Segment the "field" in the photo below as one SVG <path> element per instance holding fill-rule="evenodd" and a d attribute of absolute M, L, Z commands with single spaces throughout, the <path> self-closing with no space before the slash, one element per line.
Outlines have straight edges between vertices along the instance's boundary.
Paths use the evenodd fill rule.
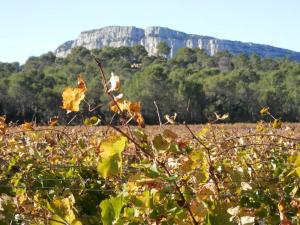
<path fill-rule="evenodd" d="M 138 224 L 299 224 L 300 201 L 299 196 L 300 157 L 299 153 L 300 131 L 300 124 L 282 124 L 280 128 L 274 129 L 270 123 L 256 124 L 225 124 L 147 126 L 143 129 L 136 127 L 95 126 L 55 127 L 37 127 L 26 125 L 14 127 L 7 127 L 1 137 L 0 193 L 0 224 Z"/>
<path fill-rule="evenodd" d="M 272 115 L 267 107 L 260 110 L 262 120 L 255 124 L 221 124 L 229 118 L 228 114 L 221 115 L 214 113 L 215 119 L 204 125 L 178 125 L 176 121 L 177 114 L 163 116 L 162 126 L 146 126 L 141 110 L 141 103 L 125 99 L 120 91 L 120 78 L 112 74 L 108 83 L 99 59 L 95 58 L 100 70 L 100 77 L 109 102 L 108 107 L 112 115 L 111 122 L 103 126 L 98 126 L 103 122 L 100 115 L 89 117 L 80 113 L 80 103 L 84 100 L 87 89 L 85 82 L 79 74 L 76 87 L 66 87 L 62 94 L 62 108 L 75 117 L 80 114 L 84 118 L 82 126 L 58 126 L 61 118 L 55 117 L 50 118 L 47 126 L 38 126 L 33 122 L 25 122 L 21 124 L 9 123 L 4 115 L 0 117 L 0 225 L 8 224 L 93 225 L 99 224 L 108 225 L 159 225 L 179 225 L 200 224 L 209 225 L 300 224 L 300 152 L 300 124 L 285 123 Z M 159 118 L 159 108 L 155 104 Z M 115 126 L 116 121 L 123 126 Z"/>

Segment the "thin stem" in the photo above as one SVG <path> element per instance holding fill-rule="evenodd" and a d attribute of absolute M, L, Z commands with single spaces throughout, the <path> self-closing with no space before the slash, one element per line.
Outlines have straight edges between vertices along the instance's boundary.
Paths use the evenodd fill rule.
<path fill-rule="evenodd" d="M 97 105 L 93 108 L 91 108 L 91 106 L 84 98 L 83 100 L 88 106 L 88 111 L 91 112 L 92 112 L 98 108 L 102 107 L 103 105 L 104 104 L 99 104 Z"/>
<path fill-rule="evenodd" d="M 120 133 L 137 146 L 141 152 L 145 153 L 144 154 L 152 159 L 155 159 L 155 156 L 151 154 L 144 148 L 138 143 L 123 131 L 119 128 L 115 126 L 111 125 L 111 127 Z M 177 192 L 178 192 L 183 202 L 185 203 L 187 202 L 176 181 L 173 181 L 173 183 Z M 163 169 L 164 169 L 168 176 L 171 177 L 172 177 L 172 175 L 164 163 L 158 160 L 156 160 L 157 164 Z M 200 224 L 196 221 L 196 220 L 188 204 L 186 207 L 193 221 L 194 225 Z"/>
<path fill-rule="evenodd" d="M 155 105 L 158 117 L 159 121 L 160 127 L 162 127 L 162 123 L 161 120 L 159 109 L 157 105 L 156 101 L 154 101 L 154 105 Z"/>
<path fill-rule="evenodd" d="M 138 149 L 153 160 L 155 160 L 155 155 L 152 154 L 148 152 L 148 150 L 143 147 L 135 140 L 130 127 L 127 123 L 126 125 L 129 131 L 129 135 L 127 134 L 119 128 L 111 124 L 109 126 L 116 130 L 117 131 L 124 136 L 133 143 L 137 151 L 137 149 Z M 108 92 L 107 84 L 107 80 L 101 63 L 100 60 L 93 56 L 100 70 L 101 80 L 103 85 L 105 89 L 105 92 L 112 101 L 117 106 L 120 113 L 122 113 L 122 111 L 117 103 L 114 98 L 112 94 Z M 174 180 L 173 183 L 177 191 L 184 202 L 186 204 L 186 200 L 178 185 Z M 192 220 L 194 225 L 198 225 L 199 224 L 196 220 L 188 204 L 186 207 Z M 157 161 L 160 167 L 164 169 L 170 178 L 172 175 L 163 162 Z"/>
<path fill-rule="evenodd" d="M 207 158 L 209 166 L 209 172 L 214 183 L 216 187 L 218 194 L 219 197 L 220 195 L 220 190 L 217 179 L 215 175 L 215 172 L 211 158 L 210 148 L 207 147 L 193 132 L 187 124 L 185 124 L 186 127 L 191 134 L 193 138 L 194 139 L 204 148 L 207 154 Z"/>

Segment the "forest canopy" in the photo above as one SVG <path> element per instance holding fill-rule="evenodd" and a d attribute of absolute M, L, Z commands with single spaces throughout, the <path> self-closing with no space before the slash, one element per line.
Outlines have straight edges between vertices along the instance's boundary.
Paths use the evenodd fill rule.
<path fill-rule="evenodd" d="M 179 121 L 194 123 L 206 122 L 214 117 L 214 112 L 222 114 L 229 113 L 231 122 L 252 122 L 260 119 L 259 111 L 262 107 L 266 107 L 278 117 L 285 121 L 300 121 L 300 64 L 288 59 L 279 59 L 261 58 L 256 55 L 232 55 L 226 51 L 212 56 L 207 55 L 203 50 L 186 48 L 180 49 L 172 59 L 166 59 L 163 54 L 156 56 L 149 56 L 142 46 L 96 49 L 91 51 L 81 47 L 74 48 L 66 58 L 57 58 L 51 51 L 39 57 L 30 57 L 23 66 L 16 63 L 0 63 L 0 115 L 6 115 L 9 121 L 28 121 L 35 120 L 39 123 L 45 124 L 49 118 L 57 115 L 64 120 L 70 119 L 62 108 L 62 100 L 61 93 L 66 85 L 74 85 L 80 73 L 87 83 L 86 102 L 81 104 L 81 114 L 100 114 L 104 121 L 110 114 L 107 107 L 108 101 L 105 96 L 99 77 L 99 70 L 92 56 L 93 55 L 100 59 L 107 75 L 113 72 L 119 76 L 123 85 L 120 90 L 132 100 L 141 102 L 143 115 L 147 124 L 158 123 L 156 108 L 153 102 L 155 101 L 162 115 L 177 113 Z M 100 105 L 104 105 L 93 112 L 89 112 L 89 107 Z M 80 118 L 78 116 L 74 123 L 79 122 Z"/>

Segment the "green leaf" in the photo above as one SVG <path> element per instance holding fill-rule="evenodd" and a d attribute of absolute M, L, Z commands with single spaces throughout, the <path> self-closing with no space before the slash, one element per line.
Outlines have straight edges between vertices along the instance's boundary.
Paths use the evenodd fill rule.
<path fill-rule="evenodd" d="M 143 142 L 146 142 L 148 137 L 141 129 L 135 129 L 133 132 L 134 136 L 138 139 Z"/>
<path fill-rule="evenodd" d="M 103 225 L 112 225 L 114 221 L 116 221 L 119 219 L 122 208 L 124 204 L 123 197 L 124 196 L 120 196 L 116 197 L 112 197 L 109 199 L 104 200 L 100 203 L 101 213 L 101 217 Z"/>
<path fill-rule="evenodd" d="M 121 154 L 125 148 L 126 144 L 126 137 L 120 136 L 111 136 L 111 137 L 104 139 L 101 143 L 100 149 L 102 150 L 102 155 L 101 153 L 102 158 L 105 158 L 113 155 L 117 153 L 120 157 L 121 155 Z"/>
<path fill-rule="evenodd" d="M 79 220 L 76 220 L 72 221 L 71 225 L 82 225 L 82 224 Z"/>
<path fill-rule="evenodd" d="M 134 208 L 130 208 L 126 207 L 128 208 L 124 208 L 124 216 L 126 217 L 130 217 L 128 218 L 133 217 L 134 217 Z"/>
<path fill-rule="evenodd" d="M 297 167 L 295 170 L 296 173 L 299 178 L 300 178 L 300 167 Z"/>
<path fill-rule="evenodd" d="M 224 210 L 217 208 L 217 209 L 212 212 L 213 213 L 208 213 L 205 219 L 205 223 L 203 224 L 210 225 L 231 225 L 234 223 L 230 222 L 230 217 L 228 213 Z"/>
<path fill-rule="evenodd" d="M 97 117 L 97 116 L 93 116 L 89 118 L 85 118 L 83 122 L 85 126 L 86 125 L 92 125 L 96 126 L 97 125 L 101 122 L 100 118 Z"/>
<path fill-rule="evenodd" d="M 57 215 L 53 215 L 49 220 L 49 224 L 52 225 L 67 225 L 68 223 L 63 219 L 59 216 Z"/>
<path fill-rule="evenodd" d="M 161 150 L 167 150 L 169 146 L 169 144 L 167 140 L 165 140 L 161 134 L 157 135 L 156 135 L 153 140 L 152 142 L 154 147 L 156 148 L 154 149 Z"/>
<path fill-rule="evenodd" d="M 76 218 L 75 211 L 74 213 L 73 207 L 75 203 L 75 200 L 73 195 L 68 196 L 70 197 L 62 198 L 55 198 L 50 204 L 47 200 L 46 207 L 54 214 L 50 219 L 50 224 L 56 225 L 60 224 L 73 225 L 82 225 L 82 223 L 78 220 Z"/>
<path fill-rule="evenodd" d="M 100 175 L 104 178 L 106 179 L 108 177 L 113 175 L 117 175 L 119 170 L 117 169 L 119 168 L 118 164 L 119 160 L 120 162 L 118 154 L 113 154 L 115 155 L 109 156 L 103 159 L 98 163 L 97 170 Z"/>
<path fill-rule="evenodd" d="M 100 147 L 102 151 L 101 156 L 101 158 L 97 166 L 97 170 L 100 175 L 104 178 L 106 179 L 108 177 L 113 175 L 117 175 L 119 171 L 122 167 L 122 159 L 121 154 L 125 148 L 126 142 L 126 138 L 122 136 L 112 136 L 108 138 L 103 140 Z"/>
<path fill-rule="evenodd" d="M 197 167 L 197 170 L 195 170 L 195 177 L 197 178 L 198 182 L 206 182 L 209 178 L 209 166 L 206 158 L 203 152 L 201 151 L 193 151 L 189 156 L 192 162 L 192 169 L 196 169 Z"/>

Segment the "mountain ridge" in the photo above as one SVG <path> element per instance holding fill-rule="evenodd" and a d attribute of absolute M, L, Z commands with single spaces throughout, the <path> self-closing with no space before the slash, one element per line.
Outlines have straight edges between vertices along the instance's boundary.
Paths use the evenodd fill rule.
<path fill-rule="evenodd" d="M 64 43 L 54 50 L 54 54 L 58 57 L 65 57 L 70 53 L 72 48 L 79 46 L 83 46 L 90 50 L 93 49 L 102 48 L 106 46 L 113 47 L 140 45 L 144 46 L 149 55 L 156 55 L 157 51 L 156 47 L 158 43 L 163 41 L 167 43 L 171 49 L 168 57 L 172 58 L 176 53 L 179 48 L 187 47 L 192 48 L 199 48 L 205 50 L 210 55 L 214 55 L 219 52 L 224 51 L 228 51 L 233 54 L 248 54 L 246 55 L 256 54 L 262 57 L 281 58 L 286 57 L 300 62 L 300 52 L 264 44 L 259 44 L 251 42 L 245 42 L 222 39 L 204 35 L 190 34 L 165 27 L 151 26 L 144 29 L 133 26 L 107 26 L 97 29 L 82 31 L 76 39 L 68 41 Z"/>

